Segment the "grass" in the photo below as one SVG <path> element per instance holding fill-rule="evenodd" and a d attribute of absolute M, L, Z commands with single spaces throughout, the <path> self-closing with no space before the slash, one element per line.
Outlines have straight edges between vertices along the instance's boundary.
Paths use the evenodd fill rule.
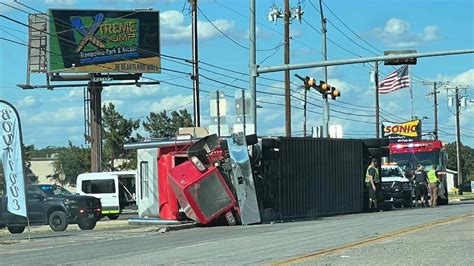
<path fill-rule="evenodd" d="M 455 199 L 467 200 L 474 199 L 474 193 L 470 192 L 463 192 L 463 195 L 457 195 L 457 194 L 453 192 L 449 192 L 448 195 L 450 200 Z"/>

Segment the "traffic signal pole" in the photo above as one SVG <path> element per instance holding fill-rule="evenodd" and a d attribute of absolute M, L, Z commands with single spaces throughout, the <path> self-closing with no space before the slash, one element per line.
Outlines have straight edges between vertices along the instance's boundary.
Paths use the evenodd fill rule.
<path fill-rule="evenodd" d="M 463 50 L 455 50 L 435 52 L 418 53 L 414 53 L 394 55 L 389 55 L 359 58 L 335 60 L 322 62 L 315 62 L 295 64 L 289 64 L 266 67 L 258 67 L 256 71 L 258 75 L 259 74 L 269 73 L 282 71 L 287 70 L 292 70 L 312 68 L 328 66 L 344 65 L 366 63 L 370 62 L 383 61 L 387 61 L 397 59 L 421 58 L 426 57 L 431 57 L 452 55 L 469 54 L 474 53 L 474 49 L 467 49 Z"/>
<path fill-rule="evenodd" d="M 326 19 L 323 14 L 322 1 L 323 0 L 319 0 L 320 10 L 322 29 L 322 56 L 323 62 L 327 61 L 327 53 L 326 34 L 327 30 L 326 25 Z M 326 138 L 330 137 L 329 136 L 329 103 L 327 95 L 323 95 L 323 136 Z M 324 66 L 323 71 L 324 82 L 327 83 L 327 66 Z"/>
<path fill-rule="evenodd" d="M 284 76 L 285 84 L 285 114 L 286 120 L 285 128 L 286 136 L 291 138 L 291 106 L 290 83 L 290 70 L 285 70 Z M 290 16 L 289 0 L 285 0 L 284 3 L 284 60 L 285 64 L 290 64 L 289 32 Z"/>

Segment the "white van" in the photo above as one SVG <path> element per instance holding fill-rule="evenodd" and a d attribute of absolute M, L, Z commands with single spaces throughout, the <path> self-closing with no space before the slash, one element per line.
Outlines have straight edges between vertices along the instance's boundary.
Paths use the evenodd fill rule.
<path fill-rule="evenodd" d="M 81 195 L 88 195 L 100 198 L 102 206 L 102 215 L 107 217 L 113 220 L 117 219 L 125 207 L 136 205 L 135 196 L 135 187 L 136 171 L 123 171 L 119 172 L 107 172 L 85 173 L 78 176 L 76 181 L 77 187 L 77 192 Z"/>

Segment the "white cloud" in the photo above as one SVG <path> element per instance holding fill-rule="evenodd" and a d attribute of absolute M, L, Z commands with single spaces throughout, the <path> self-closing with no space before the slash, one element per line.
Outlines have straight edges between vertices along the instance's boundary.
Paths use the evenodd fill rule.
<path fill-rule="evenodd" d="M 55 5 L 57 8 L 57 5 L 65 6 L 69 6 L 74 5 L 77 3 L 77 0 L 44 0 L 44 3 L 47 5 Z"/>
<path fill-rule="evenodd" d="M 469 86 L 473 86 L 474 84 L 474 69 L 471 69 L 454 77 L 452 81 L 455 84 Z"/>
<path fill-rule="evenodd" d="M 148 114 L 148 113 L 153 112 L 157 113 L 163 110 L 168 110 L 177 108 L 182 109 L 186 107 L 181 107 L 181 106 L 193 101 L 193 96 L 191 95 L 185 95 L 187 96 L 180 95 L 176 95 L 174 96 L 166 97 L 161 99 L 160 101 L 156 101 L 152 102 L 150 101 L 146 102 L 142 102 L 135 108 L 137 113 L 138 112 Z"/>
<path fill-rule="evenodd" d="M 165 94 L 169 92 L 169 88 L 167 86 L 159 85 L 148 85 L 139 87 L 131 85 L 124 85 L 122 86 L 105 87 L 103 91 L 103 95 L 104 99 L 124 99 L 140 97 L 153 96 L 157 96 Z"/>
<path fill-rule="evenodd" d="M 64 96 L 51 98 L 50 101 L 51 102 L 57 102 L 59 103 L 73 101 L 78 101 L 83 100 L 84 94 L 83 90 L 81 89 L 77 89 L 75 90 L 71 90 L 67 92 Z"/>
<path fill-rule="evenodd" d="M 22 99 L 18 101 L 18 108 L 24 108 L 29 107 L 34 105 L 38 102 L 35 98 L 34 96 L 27 96 Z"/>
<path fill-rule="evenodd" d="M 412 32 L 410 25 L 407 21 L 397 18 L 390 18 L 386 23 L 384 27 L 377 27 L 372 30 L 372 35 L 386 44 L 387 46 L 397 48 L 411 48 L 416 47 L 420 45 L 425 42 L 435 41 L 440 39 L 439 31 L 438 27 L 433 25 L 429 25 L 424 28 L 423 32 L 417 33 Z"/>
<path fill-rule="evenodd" d="M 184 15 L 180 12 L 175 10 L 171 10 L 160 13 L 161 38 L 164 44 L 189 43 L 191 38 L 191 24 L 185 23 Z M 222 37 L 222 34 L 213 27 L 210 23 L 206 22 L 198 21 L 198 34 L 201 41 Z M 224 19 L 218 19 L 211 22 L 219 29 L 226 34 L 232 35 L 235 30 L 235 22 Z"/>
<path fill-rule="evenodd" d="M 48 111 L 30 115 L 26 118 L 26 122 L 29 126 L 36 125 L 59 125 L 75 121 L 82 121 L 84 112 L 83 111 L 83 107 L 66 107 L 64 108 L 59 108 L 53 111 Z"/>

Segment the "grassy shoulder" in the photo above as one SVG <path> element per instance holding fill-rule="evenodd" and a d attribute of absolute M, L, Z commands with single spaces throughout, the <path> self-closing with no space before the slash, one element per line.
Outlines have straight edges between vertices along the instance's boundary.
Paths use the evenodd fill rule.
<path fill-rule="evenodd" d="M 459 195 L 453 192 L 449 192 L 448 195 L 450 200 L 458 199 L 461 200 L 474 200 L 474 193 L 470 192 L 463 192 L 463 195 Z"/>

